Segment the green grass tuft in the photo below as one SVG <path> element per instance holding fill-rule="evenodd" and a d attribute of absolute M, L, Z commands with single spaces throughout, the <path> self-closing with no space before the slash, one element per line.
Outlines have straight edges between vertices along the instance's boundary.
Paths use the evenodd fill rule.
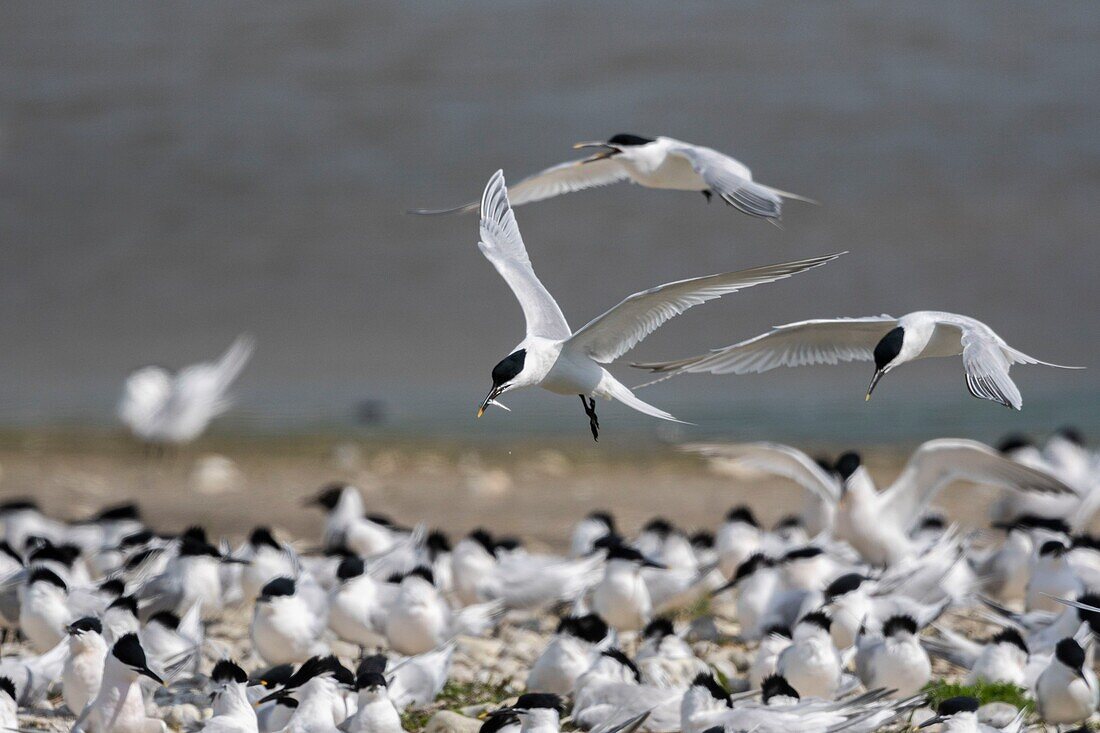
<path fill-rule="evenodd" d="M 432 705 L 421 709 L 407 710 L 402 716 L 402 728 L 412 733 L 423 730 L 434 714 L 441 710 L 459 711 L 467 706 L 485 704 L 495 705 L 515 694 L 507 685 L 475 682 L 463 683 L 448 681 Z"/>
<path fill-rule="evenodd" d="M 934 709 L 944 700 L 959 696 L 968 696 L 976 698 L 983 705 L 993 702 L 1003 702 L 1014 706 L 1018 709 L 1026 709 L 1029 713 L 1034 711 L 1034 702 L 1028 698 L 1026 690 L 1009 683 L 995 683 L 981 682 L 974 685 L 968 685 L 947 682 L 941 681 L 931 682 L 924 688 L 924 692 L 929 695 L 929 706 Z"/>

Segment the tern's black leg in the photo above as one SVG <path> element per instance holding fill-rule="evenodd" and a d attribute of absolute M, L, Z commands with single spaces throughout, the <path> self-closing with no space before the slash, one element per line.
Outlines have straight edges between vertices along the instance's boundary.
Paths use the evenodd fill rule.
<path fill-rule="evenodd" d="M 598 442 L 599 422 L 595 409 L 595 398 L 587 398 L 581 393 L 580 397 L 586 414 L 589 418 L 590 422 L 590 427 L 594 441 Z"/>
<path fill-rule="evenodd" d="M 709 203 L 710 203 L 713 193 L 709 190 L 703 190 L 702 193 L 706 199 L 708 204 Z"/>

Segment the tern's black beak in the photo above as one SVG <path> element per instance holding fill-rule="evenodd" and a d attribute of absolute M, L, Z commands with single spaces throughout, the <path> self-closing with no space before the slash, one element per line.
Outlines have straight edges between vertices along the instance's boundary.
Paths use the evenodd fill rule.
<path fill-rule="evenodd" d="M 484 413 L 488 406 L 504 391 L 502 387 L 498 385 L 494 385 L 480 405 L 477 414 L 477 418 L 480 418 Z"/>
<path fill-rule="evenodd" d="M 288 690 L 280 689 L 261 698 L 254 704 L 257 707 L 263 704 L 280 698 L 287 697 L 289 694 Z"/>
<path fill-rule="evenodd" d="M 661 569 L 667 569 L 667 565 L 648 559 L 642 561 L 642 567 L 647 567 Z"/>
<path fill-rule="evenodd" d="M 876 369 L 876 370 L 870 382 L 865 399 L 865 401 L 869 401 L 871 395 L 879 381 L 886 372 L 886 369 Z"/>
<path fill-rule="evenodd" d="M 742 579 L 742 577 L 735 577 L 710 593 L 711 597 L 715 597 L 737 586 Z"/>
<path fill-rule="evenodd" d="M 919 729 L 923 729 L 938 724 L 944 723 L 947 719 L 943 716 L 939 715 L 934 715 L 933 717 L 929 718 L 922 722 L 916 727 Z"/>
<path fill-rule="evenodd" d="M 145 676 L 153 680 L 164 687 L 165 683 L 163 679 L 146 666 L 147 667 L 137 668 L 134 670 L 140 675 Z"/>

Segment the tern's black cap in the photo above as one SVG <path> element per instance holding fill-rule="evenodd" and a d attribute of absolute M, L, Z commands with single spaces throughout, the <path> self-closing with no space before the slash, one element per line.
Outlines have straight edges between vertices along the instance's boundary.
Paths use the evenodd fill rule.
<path fill-rule="evenodd" d="M 260 596 L 261 599 L 267 599 L 284 596 L 291 596 L 295 594 L 296 588 L 296 583 L 292 578 L 286 577 L 279 577 L 270 581 L 261 589 Z"/>
<path fill-rule="evenodd" d="M 341 580 L 346 580 L 361 576 L 365 573 L 365 564 L 362 558 L 358 556 L 350 556 L 342 559 L 339 564 L 336 571 L 337 578 Z"/>
<path fill-rule="evenodd" d="M 899 326 L 888 332 L 878 343 L 875 347 L 873 353 L 876 369 L 881 369 L 892 362 L 899 355 L 903 345 L 904 339 L 904 329 Z"/>
<path fill-rule="evenodd" d="M 28 564 L 50 561 L 58 563 L 67 567 L 71 567 L 75 561 L 81 554 L 81 550 L 78 546 L 71 544 L 64 544 L 56 545 L 48 543 L 35 548 L 28 556 Z"/>
<path fill-rule="evenodd" d="M 624 666 L 631 670 L 636 682 L 641 683 L 641 674 L 639 669 L 635 663 L 624 653 L 620 650 L 616 648 L 610 648 L 602 652 L 602 656 L 610 658 L 615 660 Z"/>
<path fill-rule="evenodd" d="M 788 562 L 817 557 L 826 554 L 822 548 L 815 546 L 809 545 L 790 550 L 782 557 L 782 562 Z"/>
<path fill-rule="evenodd" d="M 321 506 L 330 511 L 334 509 L 339 501 L 340 497 L 346 486 L 339 483 L 332 483 L 323 487 L 311 503 Z"/>
<path fill-rule="evenodd" d="M 1064 426 L 1054 433 L 1060 437 L 1078 446 L 1084 446 L 1084 440 L 1082 432 L 1077 428 L 1073 426 Z"/>
<path fill-rule="evenodd" d="M 7 677 L 0 677 L 0 691 L 6 692 L 12 699 L 17 701 L 16 694 L 16 690 L 13 681 Z"/>
<path fill-rule="evenodd" d="M 827 601 L 854 591 L 858 589 L 866 579 L 866 577 L 857 573 L 848 573 L 837 578 L 828 585 L 824 591 L 824 595 Z"/>
<path fill-rule="evenodd" d="M 102 634 L 102 625 L 99 619 L 94 617 L 84 617 L 74 622 L 67 627 L 67 630 L 70 635 L 91 632 L 98 634 Z"/>
<path fill-rule="evenodd" d="M 613 516 L 610 512 L 603 510 L 597 510 L 589 513 L 586 518 L 589 519 L 601 522 L 608 527 L 609 531 L 615 531 L 616 527 L 616 522 Z"/>
<path fill-rule="evenodd" d="M 997 450 L 1002 453 L 1009 453 L 1024 448 L 1031 447 L 1035 444 L 1029 437 L 1020 433 L 1014 433 L 1004 436 L 996 446 Z"/>
<path fill-rule="evenodd" d="M 654 139 L 629 133 L 618 133 L 609 138 L 608 143 L 617 146 L 635 146 L 644 145 L 655 141 Z"/>
<path fill-rule="evenodd" d="M 760 526 L 754 514 L 750 508 L 744 505 L 739 505 L 730 509 L 727 513 L 725 518 L 726 522 L 738 522 L 748 524 L 754 527 Z"/>
<path fill-rule="evenodd" d="M 732 702 L 728 691 L 721 685 L 717 681 L 713 675 L 709 673 L 700 673 L 692 680 L 691 687 L 701 687 L 707 690 L 713 699 L 723 701 L 727 707 L 732 707 Z"/>
<path fill-rule="evenodd" d="M 642 532 L 650 532 L 657 535 L 662 538 L 668 537 L 675 529 L 674 525 L 667 519 L 661 516 L 657 516 L 649 520 L 642 528 Z"/>
<path fill-rule="evenodd" d="M 284 685 L 290 678 L 294 671 L 293 665 L 289 664 L 281 664 L 253 674 L 250 679 L 250 684 L 254 685 L 258 684 L 270 689 L 277 686 Z"/>
<path fill-rule="evenodd" d="M 115 609 L 122 609 L 127 611 L 136 617 L 138 610 L 138 605 L 137 600 L 134 596 L 130 595 L 128 596 L 121 596 L 117 598 L 108 605 L 108 610 Z"/>
<path fill-rule="evenodd" d="M 657 617 L 648 623 L 643 630 L 643 637 L 647 639 L 652 638 L 662 639 L 667 636 L 672 636 L 674 632 L 672 621 L 665 617 Z"/>
<path fill-rule="evenodd" d="M 525 349 L 519 349 L 508 356 L 496 364 L 492 370 L 492 379 L 494 386 L 499 386 L 507 383 L 511 381 L 522 372 L 524 367 L 526 354 Z"/>
<path fill-rule="evenodd" d="M 800 695 L 783 676 L 777 674 L 766 677 L 762 682 L 762 699 L 766 705 L 773 697 L 788 697 L 796 699 L 800 699 Z"/>
<path fill-rule="evenodd" d="M 1056 540 L 1049 540 L 1041 545 L 1039 552 L 1039 556 L 1048 556 L 1059 557 L 1065 554 L 1068 548 L 1063 542 Z"/>
<path fill-rule="evenodd" d="M 111 521 L 140 520 L 140 510 L 136 503 L 126 503 L 118 505 L 112 506 L 102 509 L 93 519 L 102 522 Z"/>
<path fill-rule="evenodd" d="M 359 663 L 356 670 L 356 676 L 371 673 L 383 674 L 385 672 L 388 662 L 387 656 L 380 654 L 364 657 Z"/>
<path fill-rule="evenodd" d="M 276 550 L 281 550 L 282 548 L 276 540 L 270 528 L 263 526 L 259 526 L 254 528 L 249 537 L 249 544 L 254 548 L 258 548 L 262 546 L 266 546 Z"/>
<path fill-rule="evenodd" d="M 715 535 L 711 532 L 707 530 L 697 530 L 690 537 L 690 542 L 693 548 L 700 549 L 712 549 L 715 544 Z"/>
<path fill-rule="evenodd" d="M 147 623 L 155 622 L 166 628 L 174 630 L 178 629 L 180 622 L 180 617 L 172 611 L 161 611 L 154 614 L 149 618 Z"/>
<path fill-rule="evenodd" d="M 62 590 L 67 590 L 67 585 L 58 575 L 48 568 L 41 566 L 32 567 L 27 581 L 28 585 L 38 582 L 42 582 L 54 585 Z"/>
<path fill-rule="evenodd" d="M 1020 633 L 1015 628 L 1005 628 L 990 639 L 989 643 L 994 644 L 1006 643 L 1016 646 L 1026 654 L 1028 651 L 1026 644 Z"/>
<path fill-rule="evenodd" d="M 221 659 L 215 665 L 211 673 L 211 677 L 214 681 L 223 683 L 227 682 L 244 683 L 248 683 L 248 677 L 244 670 L 232 660 L 226 659 Z"/>
<path fill-rule="evenodd" d="M 843 480 L 847 480 L 861 466 L 861 456 L 856 452 L 850 451 L 841 455 L 836 462 L 835 468 Z"/>
<path fill-rule="evenodd" d="M 609 631 L 608 625 L 596 614 L 589 614 L 578 617 L 572 616 L 562 618 L 558 625 L 556 633 L 570 635 L 593 644 L 597 643 L 606 638 Z"/>
<path fill-rule="evenodd" d="M 1086 659 L 1086 655 L 1084 650 L 1076 640 L 1072 638 L 1064 638 L 1058 642 L 1055 648 L 1055 655 L 1058 660 L 1067 667 L 1074 670 L 1079 671 L 1083 668 Z"/>
<path fill-rule="evenodd" d="M 118 660 L 130 667 L 136 669 L 143 669 L 147 668 L 147 662 L 145 653 L 136 634 L 130 633 L 118 639 L 113 648 L 112 653 Z"/>
<path fill-rule="evenodd" d="M 918 630 L 918 625 L 916 620 L 907 615 L 897 615 L 887 618 L 883 625 L 882 635 L 888 637 L 898 632 L 905 632 L 909 634 L 916 634 Z"/>
<path fill-rule="evenodd" d="M 516 702 L 512 707 L 518 710 L 551 709 L 556 710 L 560 715 L 565 709 L 564 701 L 559 695 L 548 693 L 526 693 L 519 696 Z"/>
<path fill-rule="evenodd" d="M 831 620 L 825 612 L 819 610 L 808 613 L 798 620 L 796 625 L 809 624 L 817 626 L 827 632 L 831 630 Z"/>
<path fill-rule="evenodd" d="M 937 714 L 943 717 L 948 717 L 960 713 L 968 712 L 973 713 L 977 712 L 980 706 L 979 700 L 970 696 L 958 696 L 943 700 L 937 707 Z"/>

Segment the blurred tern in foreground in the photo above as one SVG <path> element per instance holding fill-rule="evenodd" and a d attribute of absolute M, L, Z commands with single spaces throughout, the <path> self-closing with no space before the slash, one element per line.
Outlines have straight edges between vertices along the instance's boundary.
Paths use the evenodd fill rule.
<path fill-rule="evenodd" d="M 239 336 L 217 362 L 205 362 L 185 367 L 174 374 L 160 366 L 146 366 L 135 371 L 127 378 L 118 409 L 118 416 L 136 438 L 149 445 L 161 447 L 189 443 L 201 435 L 212 419 L 224 413 L 230 406 L 229 389 L 249 360 L 254 347 L 254 340 L 248 336 Z"/>
<path fill-rule="evenodd" d="M 693 306 L 756 285 L 773 282 L 834 260 L 839 254 L 668 283 L 631 296 L 573 333 L 558 305 L 535 275 L 507 197 L 503 173 L 499 170 L 488 182 L 481 204 L 480 249 L 505 280 L 518 299 L 526 319 L 526 337 L 492 371 L 493 386 L 477 411 L 479 418 L 505 391 L 535 385 L 557 394 L 580 396 L 594 439 L 598 439 L 599 424 L 595 409 L 595 396 L 617 400 L 642 413 L 665 420 L 677 421 L 671 414 L 643 402 L 602 366 L 622 356 L 665 322 Z"/>
<path fill-rule="evenodd" d="M 764 372 L 782 366 L 790 367 L 858 361 L 875 361 L 875 370 L 866 394 L 868 401 L 881 377 L 904 363 L 931 357 L 962 356 L 968 390 L 973 396 L 1019 410 L 1022 405 L 1021 393 L 1008 374 L 1014 363 L 1037 364 L 1066 369 L 1081 369 L 1041 361 L 1011 347 L 986 324 L 968 316 L 936 311 L 917 311 L 896 319 L 887 315 L 858 318 L 817 319 L 783 325 L 759 336 L 701 355 L 674 361 L 633 365 L 664 375 L 658 381 L 683 373 L 740 374 Z"/>
<path fill-rule="evenodd" d="M 729 205 L 750 216 L 772 220 L 780 219 L 783 198 L 817 203 L 812 200 L 755 182 L 750 169 L 735 159 L 713 149 L 665 137 L 651 138 L 621 132 L 607 140 L 577 143 L 573 149 L 598 148 L 598 152 L 586 159 L 559 164 L 524 179 L 513 187 L 512 200 L 515 206 L 550 198 L 563 194 L 628 181 L 648 188 L 702 192 L 708 201 L 715 195 Z M 430 214 L 468 213 L 477 209 L 477 202 L 472 202 L 456 208 L 441 210 L 414 210 L 409 213 Z"/>

